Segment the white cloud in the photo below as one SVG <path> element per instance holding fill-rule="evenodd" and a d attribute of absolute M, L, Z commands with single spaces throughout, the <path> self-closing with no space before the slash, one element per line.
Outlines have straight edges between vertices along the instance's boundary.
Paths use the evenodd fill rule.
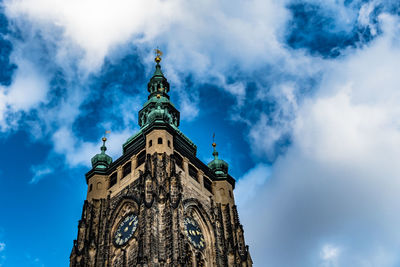
<path fill-rule="evenodd" d="M 315 266 L 321 263 L 321 244 L 335 244 L 342 249 L 335 259 L 340 266 L 392 266 L 399 261 L 398 254 L 400 244 L 398 198 L 400 170 L 396 161 L 400 156 L 399 117 L 399 61 L 398 21 L 386 15 L 380 17 L 385 35 L 361 50 L 349 49 L 346 55 L 336 60 L 324 60 L 309 56 L 303 51 L 291 51 L 282 42 L 289 16 L 285 1 L 233 1 L 217 3 L 213 1 L 150 1 L 144 2 L 122 0 L 110 1 L 9 0 L 4 3 L 8 17 L 16 21 L 25 20 L 57 49 L 56 63 L 67 69 L 71 65 L 77 64 L 82 72 L 97 71 L 102 64 L 103 59 L 124 44 L 133 43 L 141 57 L 150 62 L 149 48 L 158 45 L 167 51 L 163 65 L 180 96 L 182 117 L 193 118 L 199 113 L 197 92 L 188 90 L 182 80 L 186 74 L 193 75 L 197 82 L 208 81 L 222 87 L 236 97 L 240 106 L 248 95 L 242 83 L 229 84 L 222 77 L 242 72 L 250 76 L 256 71 L 259 99 L 271 95 L 278 103 L 277 111 L 268 117 L 262 112 L 248 132 L 254 153 L 271 158 L 276 156 L 271 150 L 276 142 L 288 133 L 293 135 L 293 146 L 271 167 L 259 164 L 238 182 L 238 201 L 247 239 L 256 267 L 265 262 L 272 266 Z M 75 87 L 57 108 L 46 114 L 39 110 L 40 117 L 47 125 L 57 122 L 50 134 L 55 153 L 64 155 L 69 166 L 88 165 L 91 157 L 99 151 L 100 142 L 92 143 L 79 139 L 70 127 L 81 112 L 79 108 L 86 95 Z M 23 63 L 18 63 L 20 68 L 12 85 L 0 92 L 0 120 L 6 128 L 7 111 L 28 111 L 46 101 L 45 78 L 39 73 L 23 76 Z M 372 26 L 369 16 L 373 7 L 365 5 L 359 14 L 345 7 L 344 1 L 315 1 L 326 5 L 340 18 L 338 28 L 348 31 L 354 20 Z M 324 73 L 324 78 L 315 96 L 301 103 L 295 98 L 303 77 L 311 77 L 319 72 Z M 128 130 L 111 134 L 109 146 L 111 155 L 118 155 L 121 145 L 132 132 Z M 34 93 L 30 99 L 20 98 L 20 94 L 30 94 L 26 85 L 33 83 Z M 129 112 L 129 104 L 121 104 L 124 113 Z M 51 169 L 37 169 L 40 176 Z M 324 255 L 332 255 L 334 249 L 328 249 Z"/>
<path fill-rule="evenodd" d="M 10 117 L 15 128 L 19 126 L 19 117 L 14 115 L 30 111 L 37 111 L 38 122 L 27 122 L 34 136 L 39 138 L 53 134 L 53 142 L 61 142 L 56 136 L 63 135 L 65 129 L 71 127 L 81 113 L 80 106 L 90 94 L 85 86 L 85 79 L 88 73 L 98 71 L 105 57 L 120 53 L 125 45 L 130 44 L 135 47 L 140 58 L 145 58 L 149 68 L 153 68 L 151 51 L 156 45 L 166 52 L 163 67 L 169 80 L 178 94 L 178 99 L 173 100 L 179 106 L 182 120 L 192 120 L 199 115 L 199 91 L 195 88 L 188 90 L 184 81 L 187 75 L 192 75 L 197 82 L 215 83 L 237 97 L 239 105 L 243 104 L 246 93 L 244 84 L 240 83 L 227 84 L 225 77 L 227 73 L 234 75 L 240 69 L 256 70 L 267 63 L 283 62 L 288 61 L 290 71 L 295 71 L 297 63 L 305 59 L 301 56 L 294 62 L 280 41 L 288 14 L 283 1 L 254 1 L 250 4 L 240 1 L 217 3 L 210 1 L 164 1 L 154 0 L 145 2 L 121 0 L 111 2 L 103 0 L 99 1 L 27 0 L 6 0 L 4 4 L 6 14 L 14 27 L 21 31 L 25 42 L 13 40 L 15 58 L 32 54 L 31 48 L 36 46 L 40 47 L 44 41 L 51 52 L 46 54 L 48 60 L 60 67 L 64 72 L 68 88 L 67 94 L 57 106 L 50 109 L 37 108 L 35 104 L 48 101 L 46 94 L 38 94 L 32 99 L 18 100 L 29 102 L 18 103 L 12 113 L 6 113 L 7 105 L 4 94 L 0 94 L 0 121 L 5 129 L 10 127 Z M 122 97 L 117 105 L 122 108 L 123 116 L 126 123 L 135 119 L 128 107 L 134 103 Z M 71 153 L 67 162 L 75 164 L 84 160 L 73 154 L 73 149 L 54 144 L 56 153 Z M 84 143 L 80 151 L 92 151 L 92 146 Z M 31 62 L 43 63 L 39 57 L 31 57 Z M 30 79 L 21 80 L 20 84 L 30 82 Z M 18 90 L 12 99 L 18 99 Z M 115 105 L 108 110 L 116 110 Z M 12 87 L 19 81 L 14 80 Z M 36 76 L 42 78 L 41 73 Z"/>
<path fill-rule="evenodd" d="M 336 247 L 331 245 L 324 245 L 322 249 L 320 254 L 322 259 L 325 260 L 331 260 L 337 258 L 339 254 L 339 248 Z"/>
<path fill-rule="evenodd" d="M 84 52 L 82 67 L 92 70 L 97 69 L 102 63 L 105 56 L 121 45 L 131 42 L 139 48 L 138 52 L 149 59 L 150 49 L 158 45 L 167 51 L 165 64 L 171 72 L 177 71 L 181 73 L 189 72 L 200 74 L 202 78 L 207 77 L 214 72 L 217 75 L 233 69 L 239 64 L 246 69 L 255 69 L 267 62 L 274 62 L 288 56 L 279 39 L 283 33 L 284 24 L 289 15 L 285 7 L 285 1 L 253 1 L 249 3 L 235 1 L 216 3 L 212 1 L 182 1 L 178 0 L 168 1 L 153 0 L 144 2 L 138 1 L 119 0 L 111 2 L 104 0 L 72 1 L 54 0 L 6 0 L 5 4 L 7 16 L 14 20 L 28 20 L 49 41 L 56 42 L 60 55 L 65 54 L 64 59 L 70 59 L 73 53 L 73 47 L 78 47 Z M 63 32 L 61 40 L 54 39 L 55 28 L 59 28 Z"/>
<path fill-rule="evenodd" d="M 18 65 L 18 70 L 16 71 L 15 78 L 10 87 L 0 86 L 0 130 L 4 131 L 16 124 L 20 112 L 25 112 L 36 107 L 46 101 L 46 97 L 49 87 L 47 77 L 38 71 L 37 66 L 33 66 L 29 61 L 19 60 Z M 10 112 L 15 114 L 13 116 L 9 116 Z"/>
<path fill-rule="evenodd" d="M 270 175 L 270 167 L 264 164 L 260 164 L 246 173 L 237 183 L 235 191 L 236 204 L 239 205 L 244 206 L 248 205 L 250 201 L 256 197 L 258 187 L 265 184 Z"/>
<path fill-rule="evenodd" d="M 323 246 L 320 252 L 320 256 L 322 260 L 322 266 L 331 267 L 329 266 L 336 267 L 334 266 L 339 266 L 337 263 L 339 255 L 340 255 L 340 251 L 339 247 L 331 245 L 332 244 L 327 244 Z"/>
<path fill-rule="evenodd" d="M 53 173 L 54 171 L 54 169 L 49 167 L 47 164 L 46 165 L 40 166 L 32 166 L 31 168 L 31 172 L 34 174 L 29 183 L 31 184 L 35 184 L 37 183 L 43 178 L 47 175 Z"/>
<path fill-rule="evenodd" d="M 101 141 L 93 143 L 89 142 L 85 142 L 76 137 L 71 131 L 70 129 L 64 128 L 60 128 L 53 136 L 53 143 L 55 144 L 54 151 L 57 153 L 66 157 L 66 161 L 72 168 L 79 165 L 83 165 L 90 166 L 90 159 L 96 154 L 100 153 Z M 133 134 L 129 130 L 125 130 L 121 132 L 111 132 L 106 145 L 108 150 L 107 149 L 107 154 L 115 158 L 121 154 L 121 147 L 123 143 Z"/>
<path fill-rule="evenodd" d="M 346 57 L 328 63 L 329 67 L 316 95 L 303 102 L 295 114 L 292 143 L 285 155 L 279 158 L 272 168 L 270 182 L 258 187 L 255 200 L 238 206 L 255 265 L 290 266 L 397 266 L 400 261 L 398 251 L 400 247 L 400 211 L 397 204 L 400 200 L 400 167 L 397 161 L 400 157 L 400 107 L 400 95 L 398 91 L 400 62 L 399 22 L 388 16 L 381 16 L 382 23 L 385 34 L 363 49 L 349 52 Z M 238 187 L 247 183 L 238 183 Z M 266 130 L 261 127 L 261 133 Z"/>
<path fill-rule="evenodd" d="M 138 42 L 142 42 L 151 38 L 175 21 L 180 12 L 180 1 L 165 1 L 153 0 L 144 2 L 140 1 L 119 0 L 115 1 L 97 0 L 80 1 L 76 0 L 65 1 L 61 0 L 11 0 L 5 1 L 6 11 L 9 17 L 14 18 L 25 17 L 35 23 L 42 25 L 48 23 L 63 29 L 64 49 L 69 46 L 70 41 L 83 49 L 85 55 L 82 62 L 83 67 L 90 68 L 98 68 L 102 63 L 103 59 L 112 48 L 119 44 L 124 43 L 132 39 Z"/>
<path fill-rule="evenodd" d="M 31 169 L 33 176 L 28 184 L 36 184 L 47 175 L 54 173 L 57 169 L 65 167 L 63 164 L 61 166 L 59 161 L 60 157 L 64 160 L 68 167 L 72 168 L 80 166 L 84 166 L 91 167 L 91 158 L 102 151 L 99 150 L 103 143 L 100 139 L 96 142 L 89 142 L 79 139 L 71 129 L 66 127 L 62 127 L 53 134 L 52 139 L 54 146 L 54 150 L 48 157 L 47 163 L 32 166 Z M 128 129 L 121 131 L 113 131 L 107 135 L 107 140 L 106 145 L 107 149 L 106 153 L 114 159 L 114 160 L 120 156 L 122 151 L 122 145 L 133 133 Z M 105 123 L 105 125 L 111 126 L 111 123 Z M 112 129 L 107 127 L 104 129 Z"/>
<path fill-rule="evenodd" d="M 3 266 L 4 263 L 6 259 L 6 255 L 4 255 L 4 252 L 6 248 L 6 244 L 4 242 L 0 242 L 0 267 Z"/>

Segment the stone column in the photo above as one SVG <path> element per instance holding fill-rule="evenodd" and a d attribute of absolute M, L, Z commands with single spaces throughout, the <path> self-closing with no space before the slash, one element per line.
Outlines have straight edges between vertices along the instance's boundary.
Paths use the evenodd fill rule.
<path fill-rule="evenodd" d="M 198 169 L 198 180 L 201 187 L 201 191 L 203 192 L 207 189 L 204 188 L 204 181 L 203 183 L 204 176 L 204 172 L 202 170 Z"/>
<path fill-rule="evenodd" d="M 189 175 L 189 160 L 187 158 L 183 158 L 183 166 L 185 174 L 185 178 L 187 182 L 187 180 Z"/>
<path fill-rule="evenodd" d="M 133 177 L 134 178 L 136 173 L 137 157 L 137 155 L 133 155 L 131 158 L 131 177 Z"/>

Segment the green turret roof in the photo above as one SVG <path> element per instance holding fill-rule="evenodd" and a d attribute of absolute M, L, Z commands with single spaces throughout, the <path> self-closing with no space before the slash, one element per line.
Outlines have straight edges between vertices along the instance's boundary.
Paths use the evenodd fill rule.
<path fill-rule="evenodd" d="M 208 167 L 215 173 L 217 177 L 225 177 L 228 173 L 228 167 L 229 167 L 228 163 L 223 160 L 218 158 L 218 153 L 216 149 L 216 143 L 214 143 L 212 144 L 214 152 L 213 150 L 213 152 L 214 160 L 209 163 L 208 162 Z"/>
<path fill-rule="evenodd" d="M 93 169 L 107 169 L 110 165 L 112 162 L 112 158 L 105 153 L 105 152 L 107 149 L 105 145 L 105 142 L 108 140 L 104 137 L 102 138 L 103 144 L 100 149 L 101 149 L 101 153 L 100 154 L 96 154 L 91 160 Z"/>

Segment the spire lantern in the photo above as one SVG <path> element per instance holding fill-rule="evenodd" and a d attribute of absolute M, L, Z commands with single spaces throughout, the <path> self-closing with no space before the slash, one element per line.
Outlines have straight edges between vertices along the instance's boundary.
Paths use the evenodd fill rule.
<path fill-rule="evenodd" d="M 147 89 L 149 93 L 148 100 L 144 105 L 144 107 L 139 112 L 139 124 L 141 128 L 142 128 L 154 122 L 167 123 L 176 127 L 180 126 L 179 125 L 180 116 L 179 112 L 170 101 L 170 97 L 168 93 L 170 89 L 170 86 L 161 69 L 161 65 L 160 65 L 162 53 L 159 49 L 155 49 L 156 55 L 155 60 L 156 64 L 154 73 L 148 84 Z"/>

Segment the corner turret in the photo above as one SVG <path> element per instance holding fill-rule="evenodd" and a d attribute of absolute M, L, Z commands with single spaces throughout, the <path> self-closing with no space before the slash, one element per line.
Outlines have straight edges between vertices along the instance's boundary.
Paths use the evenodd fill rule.
<path fill-rule="evenodd" d="M 105 152 L 107 149 L 105 145 L 105 142 L 108 140 L 106 139 L 108 138 L 104 137 L 102 138 L 103 144 L 100 149 L 101 149 L 101 153 L 100 154 L 96 154 L 91 160 L 92 165 L 93 169 L 100 169 L 98 170 L 106 169 L 109 167 L 112 162 L 112 158 L 105 153 Z"/>
<path fill-rule="evenodd" d="M 209 163 L 208 162 L 208 167 L 214 172 L 217 177 L 226 177 L 228 173 L 228 167 L 229 167 L 228 163 L 223 160 L 218 158 L 218 153 L 216 149 L 216 144 L 214 141 L 212 144 L 214 152 L 213 150 L 213 152 L 214 160 Z"/>

